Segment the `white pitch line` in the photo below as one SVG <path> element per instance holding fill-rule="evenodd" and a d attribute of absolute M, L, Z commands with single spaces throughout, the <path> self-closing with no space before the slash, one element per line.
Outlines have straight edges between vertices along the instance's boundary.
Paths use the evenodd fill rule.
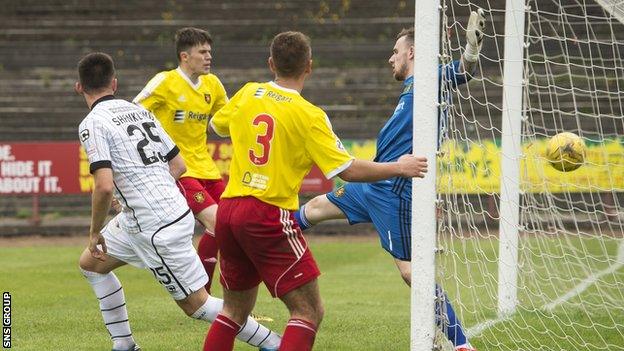
<path fill-rule="evenodd" d="M 607 268 L 595 274 L 593 274 L 588 277 L 569 291 L 564 295 L 552 302 L 542 307 L 548 311 L 551 311 L 561 304 L 578 295 L 592 285 L 599 279 L 605 275 L 610 274 L 614 272 L 624 265 L 624 240 L 619 244 L 617 257 L 616 262 Z"/>
<path fill-rule="evenodd" d="M 479 335 L 484 331 L 497 324 L 506 320 L 510 318 L 510 315 L 507 316 L 499 317 L 495 319 L 491 319 L 484 322 L 478 324 L 472 327 L 467 330 L 466 335 L 470 338 L 475 337 Z"/>
<path fill-rule="evenodd" d="M 584 291 L 598 280 L 605 275 L 610 274 L 616 271 L 624 265 L 624 240 L 622 240 L 618 246 L 618 251 L 616 261 L 609 267 L 595 274 L 589 276 L 564 295 L 552 302 L 543 306 L 542 309 L 549 311 L 551 311 L 561 304 L 578 295 Z M 479 335 L 484 331 L 499 323 L 509 319 L 513 314 L 507 315 L 485 321 L 474 326 L 467 330 L 467 337 L 475 337 Z"/>

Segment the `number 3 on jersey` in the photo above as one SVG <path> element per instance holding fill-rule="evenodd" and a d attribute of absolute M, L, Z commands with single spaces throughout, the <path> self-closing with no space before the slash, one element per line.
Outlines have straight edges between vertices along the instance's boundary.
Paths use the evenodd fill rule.
<path fill-rule="evenodd" d="M 268 161 L 270 152 L 271 144 L 274 134 L 275 121 L 271 115 L 265 114 L 260 114 L 255 117 L 251 123 L 255 126 L 260 126 L 258 125 L 263 124 L 267 127 L 263 134 L 259 133 L 256 138 L 256 143 L 260 145 L 261 149 L 262 149 L 260 155 L 256 154 L 255 150 L 253 148 L 249 149 L 249 158 L 251 162 L 258 166 L 264 166 Z"/>

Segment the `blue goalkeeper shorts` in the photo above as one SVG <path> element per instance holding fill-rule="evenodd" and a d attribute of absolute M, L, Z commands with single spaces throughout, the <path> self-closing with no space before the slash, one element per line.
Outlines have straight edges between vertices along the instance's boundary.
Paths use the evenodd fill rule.
<path fill-rule="evenodd" d="M 346 216 L 350 224 L 363 223 L 373 223 L 378 233 L 382 247 L 398 260 L 411 261 L 411 200 L 403 199 L 391 191 L 364 183 L 347 183 L 346 185 L 326 195 L 330 202 L 336 205 Z"/>

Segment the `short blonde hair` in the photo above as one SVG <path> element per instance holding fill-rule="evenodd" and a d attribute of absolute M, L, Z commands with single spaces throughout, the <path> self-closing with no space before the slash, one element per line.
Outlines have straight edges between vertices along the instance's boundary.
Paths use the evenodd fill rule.
<path fill-rule="evenodd" d="M 414 28 L 412 27 L 408 27 L 410 28 L 405 28 L 400 31 L 397 35 L 396 38 L 397 40 L 404 36 L 407 36 L 407 40 L 412 43 L 414 42 Z"/>

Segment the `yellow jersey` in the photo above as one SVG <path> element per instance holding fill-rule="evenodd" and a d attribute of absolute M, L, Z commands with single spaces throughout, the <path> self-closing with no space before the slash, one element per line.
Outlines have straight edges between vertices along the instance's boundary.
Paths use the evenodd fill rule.
<path fill-rule="evenodd" d="M 197 84 L 193 84 L 186 74 L 178 67 L 177 69 L 161 72 L 152 78 L 138 95 L 134 98 L 133 102 L 142 106 L 154 114 L 169 135 L 178 147 L 188 170 L 181 176 L 203 179 L 220 179 L 221 175 L 207 148 L 207 125 L 209 118 L 227 103 L 228 99 L 225 89 L 219 79 L 213 74 L 203 75 L 199 77 Z"/>
<path fill-rule="evenodd" d="M 233 97 L 231 101 L 215 114 L 209 123 L 218 135 L 231 137 L 233 148 L 233 154 L 230 166 L 229 181 L 221 198 L 252 196 L 262 201 L 285 209 L 294 210 L 298 209 L 298 193 L 304 177 L 310 170 L 313 164 L 317 165 L 329 180 L 350 166 L 354 158 L 346 151 L 340 140 L 334 133 L 328 118 L 324 111 L 304 99 L 297 91 L 281 87 L 272 81 L 267 83 L 248 83 Z"/>

